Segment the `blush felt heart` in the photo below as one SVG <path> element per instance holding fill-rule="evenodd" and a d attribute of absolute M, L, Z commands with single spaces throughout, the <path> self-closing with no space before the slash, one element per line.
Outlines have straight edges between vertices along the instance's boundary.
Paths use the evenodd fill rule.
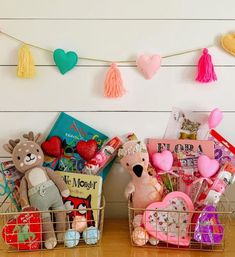
<path fill-rule="evenodd" d="M 202 177 L 206 178 L 210 178 L 212 176 L 218 171 L 219 167 L 219 163 L 218 161 L 214 159 L 210 159 L 209 157 L 205 155 L 201 155 L 198 159 L 198 169 Z"/>
<path fill-rule="evenodd" d="M 161 65 L 161 57 L 158 55 L 142 55 L 138 57 L 136 61 L 137 65 L 137 67 L 142 74 L 143 74 L 146 79 L 151 79 L 156 73 L 160 67 Z"/>
<path fill-rule="evenodd" d="M 197 219 L 192 221 L 197 225 L 195 225 L 194 238 L 195 240 L 204 244 L 211 245 L 219 244 L 222 242 L 224 234 L 224 228 L 221 223 L 220 223 L 218 214 L 216 208 L 212 205 L 208 205 L 204 207 L 204 208 L 197 218 Z"/>
<path fill-rule="evenodd" d="M 230 33 L 232 34 L 227 34 L 222 37 L 221 40 L 221 45 L 225 51 L 226 51 L 231 54 L 235 56 L 235 33 Z"/>
<path fill-rule="evenodd" d="M 149 205 L 146 209 L 143 215 L 143 223 L 148 233 L 153 237 L 157 239 L 171 244 L 184 246 L 188 246 L 190 242 L 189 229 L 191 221 L 192 213 L 190 213 L 194 211 L 194 207 L 192 202 L 190 198 L 183 192 L 176 191 L 170 193 L 164 198 L 162 202 L 155 202 Z"/>
<path fill-rule="evenodd" d="M 171 152 L 167 150 L 165 150 L 160 153 L 154 153 L 152 156 L 152 162 L 154 167 L 161 170 L 162 171 L 170 171 L 172 167 L 173 163 L 173 156 Z"/>
<path fill-rule="evenodd" d="M 62 143 L 59 137 L 55 136 L 52 137 L 48 140 L 44 142 L 41 145 L 41 149 L 42 147 L 43 151 L 46 155 L 58 158 L 61 154 L 61 147 Z"/>
<path fill-rule="evenodd" d="M 85 141 L 82 140 L 77 143 L 76 148 L 77 152 L 84 160 L 88 161 L 92 159 L 95 155 L 98 149 L 98 146 L 96 141 L 92 139 L 91 140 Z"/>
<path fill-rule="evenodd" d="M 41 220 L 40 213 L 34 211 L 38 211 L 34 208 L 30 207 L 26 209 L 23 211 L 28 213 L 23 213 L 21 214 L 17 217 L 8 221 L 6 225 L 3 227 L 2 232 L 2 237 L 5 242 L 9 245 L 20 250 L 35 250 L 40 249 L 42 239 L 41 224 Z"/>
<path fill-rule="evenodd" d="M 65 74 L 66 73 L 75 67 L 78 61 L 78 57 L 76 53 L 72 51 L 67 52 L 67 53 L 62 49 L 56 49 L 53 53 L 53 55 L 54 61 L 59 70 L 61 74 Z"/>

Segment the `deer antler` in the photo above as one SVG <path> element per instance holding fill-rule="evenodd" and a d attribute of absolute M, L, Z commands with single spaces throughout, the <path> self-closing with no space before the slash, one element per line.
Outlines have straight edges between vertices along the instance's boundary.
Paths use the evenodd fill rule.
<path fill-rule="evenodd" d="M 6 151 L 12 154 L 13 150 L 15 147 L 20 141 L 19 139 L 14 140 L 10 139 L 12 140 L 9 140 L 8 144 L 4 144 L 3 147 Z"/>
<path fill-rule="evenodd" d="M 22 136 L 30 141 L 34 141 L 34 134 L 31 130 L 28 134 L 25 134 Z"/>
<path fill-rule="evenodd" d="M 20 141 L 20 139 L 12 140 L 13 139 L 9 140 L 9 144 L 13 147 L 14 150 L 14 148 Z"/>

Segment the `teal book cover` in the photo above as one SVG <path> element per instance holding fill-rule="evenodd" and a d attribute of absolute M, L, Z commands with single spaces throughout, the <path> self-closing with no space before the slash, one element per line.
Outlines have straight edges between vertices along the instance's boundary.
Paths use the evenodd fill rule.
<path fill-rule="evenodd" d="M 62 153 L 59 158 L 49 157 L 47 155 L 45 160 L 44 165 L 53 169 L 53 170 L 57 170 L 66 172 L 80 171 L 84 168 L 85 160 L 80 157 L 76 150 L 76 146 L 79 141 L 82 140 L 86 141 L 92 139 L 96 140 L 99 148 L 103 145 L 104 141 L 105 141 L 109 138 L 99 131 L 78 120 L 67 114 L 63 112 L 61 112 L 50 132 L 47 138 L 48 141 L 52 136 L 56 136 L 60 138 L 62 142 Z M 111 166 L 111 163 L 103 171 L 101 175 L 104 180 Z"/>

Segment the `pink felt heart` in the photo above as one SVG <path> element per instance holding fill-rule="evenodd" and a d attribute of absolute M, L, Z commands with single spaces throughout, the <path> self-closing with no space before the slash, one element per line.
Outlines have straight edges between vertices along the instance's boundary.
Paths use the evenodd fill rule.
<path fill-rule="evenodd" d="M 161 170 L 162 171 L 170 171 L 172 167 L 173 163 L 173 156 L 171 152 L 167 150 L 165 150 L 160 153 L 154 153 L 152 156 L 152 162 L 154 167 Z"/>
<path fill-rule="evenodd" d="M 212 110 L 208 118 L 208 125 L 210 129 L 215 128 L 220 124 L 223 118 L 223 113 L 219 110 L 221 109 L 216 108 Z"/>
<path fill-rule="evenodd" d="M 201 155 L 198 159 L 198 169 L 202 177 L 206 178 L 210 178 L 212 176 L 218 171 L 219 167 L 219 163 L 218 161 L 214 159 L 210 159 L 209 157 L 205 155 Z"/>
<path fill-rule="evenodd" d="M 153 56 L 146 55 L 142 55 L 138 57 L 136 61 L 139 71 L 143 74 L 146 79 L 151 79 L 155 74 L 157 72 L 161 65 L 161 57 L 158 55 L 151 55 Z"/>
<path fill-rule="evenodd" d="M 192 213 L 194 211 L 194 207 L 192 202 L 190 198 L 183 192 L 176 191 L 170 193 L 166 196 L 162 202 L 155 202 L 149 205 L 143 215 L 143 223 L 147 231 L 150 235 L 158 240 L 164 241 L 172 244 L 177 245 L 188 246 L 190 242 L 189 229 L 191 221 Z"/>

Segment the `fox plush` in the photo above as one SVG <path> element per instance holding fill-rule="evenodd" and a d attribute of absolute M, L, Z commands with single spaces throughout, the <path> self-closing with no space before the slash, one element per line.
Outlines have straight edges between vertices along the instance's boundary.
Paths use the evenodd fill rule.
<path fill-rule="evenodd" d="M 149 161 L 149 157 L 146 146 L 145 144 L 137 140 L 129 140 L 119 149 L 118 154 L 120 161 L 121 165 L 127 170 L 131 177 L 131 180 L 127 186 L 125 192 L 125 196 L 128 197 L 132 194 L 132 200 L 134 208 L 146 208 L 150 204 L 157 201 L 161 201 L 163 192 L 163 187 L 158 181 L 156 177 L 151 176 L 148 171 Z"/>

